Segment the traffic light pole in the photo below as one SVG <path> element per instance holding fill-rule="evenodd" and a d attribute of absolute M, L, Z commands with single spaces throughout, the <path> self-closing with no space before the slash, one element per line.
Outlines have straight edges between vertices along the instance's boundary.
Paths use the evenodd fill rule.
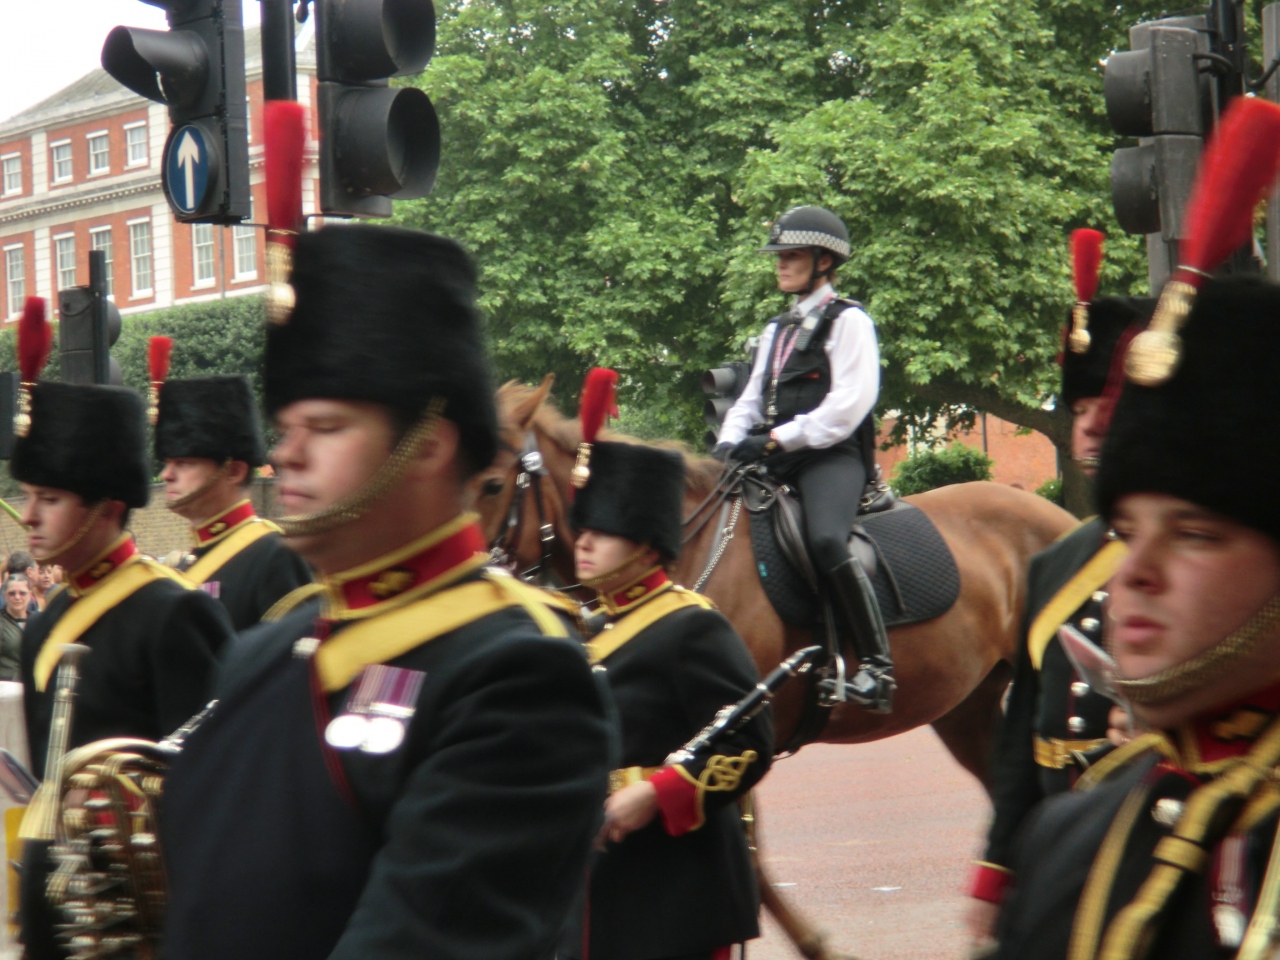
<path fill-rule="evenodd" d="M 89 288 L 93 297 L 92 306 L 92 339 L 93 383 L 98 384 L 108 384 L 110 380 L 108 331 L 108 308 L 105 251 L 92 249 L 89 253 Z"/>
<path fill-rule="evenodd" d="M 297 100 L 294 20 L 291 0 L 259 0 L 260 4 L 264 100 Z"/>

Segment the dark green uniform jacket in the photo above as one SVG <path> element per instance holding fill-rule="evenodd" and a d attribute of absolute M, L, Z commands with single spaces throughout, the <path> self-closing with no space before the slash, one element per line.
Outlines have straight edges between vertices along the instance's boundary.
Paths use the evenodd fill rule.
<path fill-rule="evenodd" d="M 1028 575 L 1027 606 L 1014 677 L 993 760 L 994 815 L 984 856 L 970 892 L 986 899 L 998 899 L 1009 864 L 1011 844 L 1028 813 L 1043 798 L 1068 790 L 1081 770 L 1082 759 L 1071 754 L 1105 739 L 1111 701 L 1082 683 L 1057 638 L 1057 628 L 1067 621 L 1096 642 L 1100 642 L 1103 590 L 1124 549 L 1121 544 L 1106 539 L 1106 523 L 1094 517 L 1033 558 Z"/>
<path fill-rule="evenodd" d="M 221 674 L 218 706 L 188 740 L 166 783 L 163 842 L 172 890 L 162 956 L 178 960 L 535 960 L 550 957 L 586 867 L 614 752 L 605 690 L 593 677 L 581 646 L 548 605 L 547 595 L 482 566 L 487 557 L 478 527 L 468 524 L 431 547 L 428 538 L 326 585 L 325 594 L 240 637 Z M 397 735 L 362 738 L 365 727 Z"/>
<path fill-rule="evenodd" d="M 583 924 L 574 927 L 562 951 L 565 956 L 605 960 L 653 960 L 707 952 L 758 936 L 759 895 L 738 801 L 764 775 L 772 759 L 773 724 L 767 710 L 700 760 L 675 767 L 662 767 L 667 756 L 697 734 L 723 706 L 737 702 L 759 682 L 758 672 L 743 642 L 726 619 L 700 596 L 676 587 L 661 572 L 618 594 L 589 645 L 593 662 L 602 663 L 621 718 L 622 756 L 614 787 L 646 777 L 658 788 L 660 812 L 654 821 L 617 843 L 609 843 L 592 868 Z"/>
<path fill-rule="evenodd" d="M 38 658 L 47 638 L 70 609 L 93 601 L 97 591 L 112 591 L 136 564 L 155 571 L 151 580 L 107 609 L 78 636 L 65 638 L 88 646 L 91 652 L 80 661 L 69 747 L 73 747 L 108 737 L 135 737 L 158 741 L 205 707 L 212 693 L 217 656 L 232 632 L 224 610 L 211 598 L 181 582 L 181 577 L 138 555 L 130 537 L 89 567 L 97 576 L 86 573 L 73 577 L 27 625 L 23 639 L 22 670 L 25 712 L 32 765 L 37 775 L 43 775 L 55 686 L 51 678 L 37 685 L 35 674 Z"/>
<path fill-rule="evenodd" d="M 1225 771 L 1242 762 L 1242 754 L 1272 745 L 1271 769 L 1280 755 L 1280 729 L 1275 720 L 1280 688 L 1274 688 L 1250 704 L 1166 737 L 1148 735 L 1113 753 L 1084 775 L 1075 791 L 1049 799 L 1032 813 L 1016 845 L 1014 859 L 1016 877 L 999 922 L 1000 960 L 1056 960 L 1074 957 L 1114 956 L 1119 960 L 1139 956 L 1137 944 L 1150 937 L 1150 960 L 1201 960 L 1234 957 L 1259 899 L 1275 843 L 1280 793 L 1265 773 L 1244 804 L 1197 808 L 1220 785 Z M 1128 924 L 1140 909 L 1153 909 L 1156 919 L 1147 932 Z M 1192 835 L 1212 821 L 1225 825 L 1200 840 L 1176 841 L 1174 835 Z M 1159 860 L 1192 867 L 1187 871 L 1160 864 Z M 1174 886 L 1164 886 L 1165 878 L 1181 878 Z"/>
<path fill-rule="evenodd" d="M 237 633 L 258 623 L 279 600 L 297 588 L 311 582 L 311 572 L 303 560 L 286 545 L 276 526 L 254 514 L 251 504 L 246 500 L 226 513 L 208 521 L 194 530 L 198 543 L 180 566 L 184 573 L 193 574 L 197 585 L 219 601 L 226 609 Z M 201 563 L 208 556 L 210 563 Z M 236 548 L 228 554 L 227 547 Z"/>

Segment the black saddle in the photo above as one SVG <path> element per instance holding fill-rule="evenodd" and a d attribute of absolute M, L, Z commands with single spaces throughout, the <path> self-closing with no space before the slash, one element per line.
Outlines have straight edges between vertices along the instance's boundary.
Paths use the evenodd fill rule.
<path fill-rule="evenodd" d="M 860 561 L 875 589 L 884 622 L 889 628 L 939 617 L 950 609 L 959 595 L 959 574 L 953 556 L 934 524 L 920 509 L 899 500 L 877 476 L 864 492 L 858 517 L 850 533 L 850 550 Z M 752 469 L 742 477 L 742 493 L 749 516 L 753 547 L 762 586 L 781 619 L 792 627 L 816 628 L 821 620 L 818 578 L 803 537 L 802 506 L 793 490 L 762 471 Z"/>

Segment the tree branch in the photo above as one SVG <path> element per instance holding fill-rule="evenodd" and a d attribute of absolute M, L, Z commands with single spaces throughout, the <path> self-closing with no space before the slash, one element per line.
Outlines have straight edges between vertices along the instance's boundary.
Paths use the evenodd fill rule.
<path fill-rule="evenodd" d="M 993 388 L 939 377 L 925 384 L 911 384 L 909 389 L 919 397 L 932 404 L 958 404 L 989 413 L 1014 424 L 1042 433 L 1059 447 L 1069 445 L 1071 428 L 1070 418 L 1063 409 L 1048 410 L 1027 407 L 1003 396 Z"/>

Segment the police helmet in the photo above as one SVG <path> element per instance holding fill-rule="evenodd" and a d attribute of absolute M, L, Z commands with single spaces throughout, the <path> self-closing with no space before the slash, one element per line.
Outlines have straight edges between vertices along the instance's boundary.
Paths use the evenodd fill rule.
<path fill-rule="evenodd" d="M 799 206 L 787 211 L 773 224 L 767 244 L 760 248 L 760 252 L 775 252 L 792 249 L 817 248 L 835 255 L 837 266 L 850 259 L 851 249 L 848 232 L 842 220 L 829 210 L 815 206 Z"/>

